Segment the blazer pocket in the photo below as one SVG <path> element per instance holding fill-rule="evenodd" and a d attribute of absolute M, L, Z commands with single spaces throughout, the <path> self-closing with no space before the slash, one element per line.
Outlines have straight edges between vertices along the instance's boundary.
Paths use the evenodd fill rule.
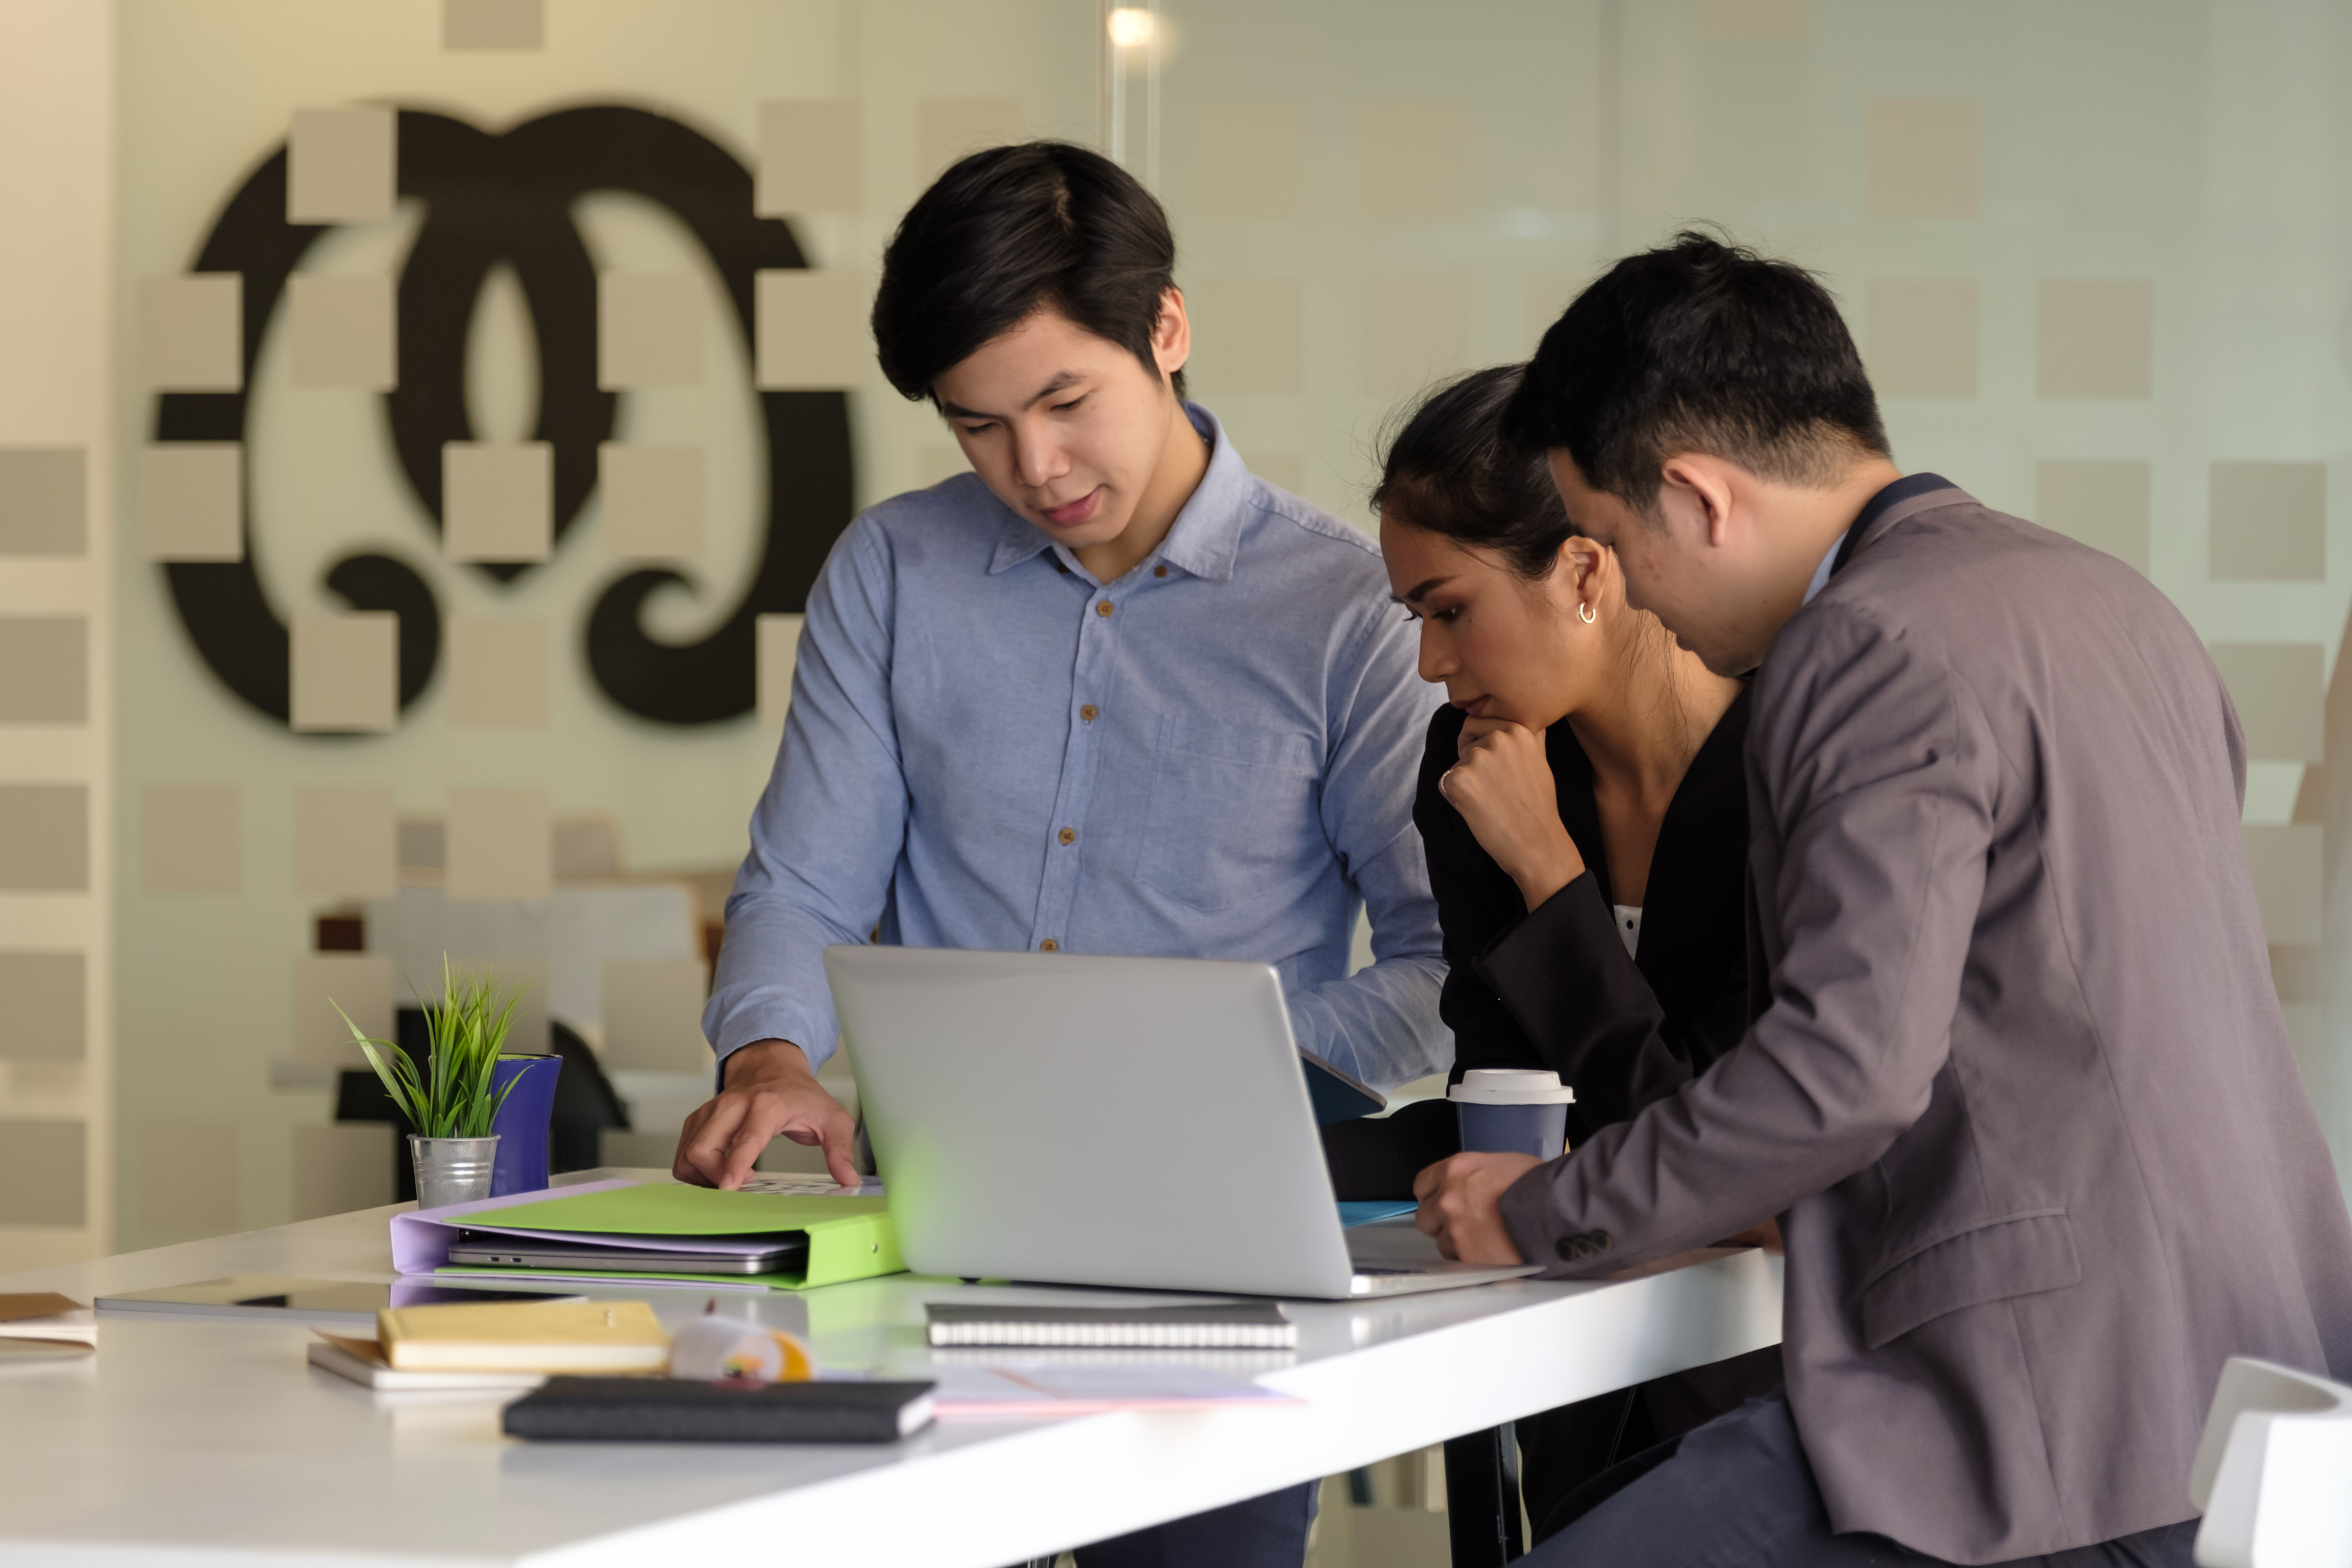
<path fill-rule="evenodd" d="M 1863 1342 L 1873 1351 L 1935 1319 L 1969 1307 L 2071 1287 L 2081 1282 L 2082 1273 L 2066 1211 L 2057 1208 L 1997 1218 L 1936 1243 L 1880 1271 L 1862 1289 L 1860 1300 Z"/>

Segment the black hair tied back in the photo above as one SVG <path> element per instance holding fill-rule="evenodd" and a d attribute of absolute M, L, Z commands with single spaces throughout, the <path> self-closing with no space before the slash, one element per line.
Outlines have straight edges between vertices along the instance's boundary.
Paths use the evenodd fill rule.
<path fill-rule="evenodd" d="M 1370 498 L 1375 510 L 1400 523 L 1496 552 L 1521 578 L 1536 581 L 1549 574 L 1572 529 L 1542 452 L 1510 444 L 1502 431 L 1502 413 L 1521 386 L 1525 366 L 1508 365 L 1480 370 L 1442 385 L 1427 395 L 1387 443 L 1381 479 Z"/>

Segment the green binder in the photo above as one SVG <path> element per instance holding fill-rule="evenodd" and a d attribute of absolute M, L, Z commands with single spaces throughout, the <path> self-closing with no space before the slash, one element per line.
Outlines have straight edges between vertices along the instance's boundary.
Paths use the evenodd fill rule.
<path fill-rule="evenodd" d="M 809 1240 L 806 1273 L 756 1276 L 634 1272 L 615 1277 L 802 1289 L 905 1270 L 885 1197 L 837 1197 L 730 1192 L 677 1184 L 651 1184 L 476 1211 L 465 1217 L 483 1224 L 553 1234 L 641 1235 L 668 1237 L 720 1237 L 802 1230 Z M 436 1272 L 498 1275 L 516 1272 L 488 1266 L 443 1264 Z"/>

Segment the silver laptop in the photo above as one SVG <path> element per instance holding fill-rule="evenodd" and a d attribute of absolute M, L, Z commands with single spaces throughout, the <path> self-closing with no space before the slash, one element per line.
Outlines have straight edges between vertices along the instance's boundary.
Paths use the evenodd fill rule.
<path fill-rule="evenodd" d="M 919 1273 L 1313 1299 L 1370 1297 L 1486 1282 L 1538 1271 L 1447 1262 L 1407 1218 L 1342 1227 L 1277 975 L 1269 965 L 1234 962 L 833 946 L 824 960 L 851 1051 L 860 1101 L 906 1260 Z"/>

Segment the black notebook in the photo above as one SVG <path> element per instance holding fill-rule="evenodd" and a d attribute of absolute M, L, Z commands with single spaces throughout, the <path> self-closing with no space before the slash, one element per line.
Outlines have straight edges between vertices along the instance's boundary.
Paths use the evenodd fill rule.
<path fill-rule="evenodd" d="M 781 1383 L 747 1389 L 669 1378 L 554 1376 L 539 1389 L 505 1407 L 502 1427 L 509 1436 L 556 1441 L 745 1443 L 885 1443 L 897 1441 L 929 1425 L 933 1416 L 932 1382 L 823 1382 Z"/>
<path fill-rule="evenodd" d="M 1275 1301 L 1234 1301 L 1160 1307 L 1113 1308 L 956 1303 L 928 1303 L 929 1342 L 935 1346 L 1229 1349 L 1288 1349 L 1297 1346 L 1297 1328 Z"/>

